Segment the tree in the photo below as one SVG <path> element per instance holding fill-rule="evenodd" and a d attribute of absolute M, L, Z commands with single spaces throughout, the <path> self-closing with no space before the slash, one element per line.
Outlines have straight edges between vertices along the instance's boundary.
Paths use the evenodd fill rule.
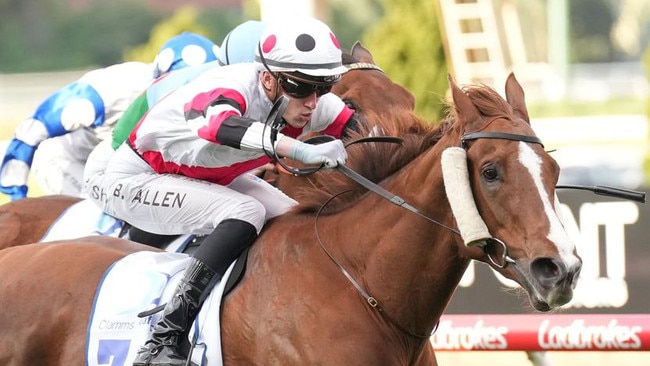
<path fill-rule="evenodd" d="M 448 88 L 447 81 L 447 69 L 439 24 L 436 14 L 436 2 L 428 0 L 382 0 L 385 16 L 364 34 L 364 42 L 372 51 L 376 61 L 394 81 L 400 84 L 412 92 L 416 98 L 416 112 L 424 118 L 438 120 L 444 115 L 445 111 L 444 99 Z"/>
<path fill-rule="evenodd" d="M 157 24 L 152 28 L 148 42 L 128 49 L 124 53 L 124 57 L 125 61 L 133 61 L 152 62 L 160 49 L 169 39 L 185 31 L 199 34 L 211 39 L 206 30 L 203 26 L 197 23 L 198 12 L 193 6 L 186 6 L 180 8 L 170 17 Z"/>
<path fill-rule="evenodd" d="M 19 72 L 68 70 L 106 66 L 122 62 L 122 49 L 146 41 L 150 29 L 162 16 L 151 11 L 139 2 L 93 2 L 86 7 L 70 10 L 62 0 L 45 0 L 36 4 L 30 1 L 0 0 L 0 30 L 0 72 Z"/>

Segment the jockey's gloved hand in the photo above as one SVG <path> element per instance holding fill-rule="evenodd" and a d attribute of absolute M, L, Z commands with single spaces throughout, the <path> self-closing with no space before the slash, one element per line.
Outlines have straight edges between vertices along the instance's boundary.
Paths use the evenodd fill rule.
<path fill-rule="evenodd" d="M 335 167 L 340 163 L 346 163 L 347 155 L 343 142 L 339 139 L 316 145 L 307 144 L 300 141 L 283 136 L 283 137 L 276 148 L 287 151 L 286 156 L 292 159 L 300 161 L 307 164 L 323 164 L 327 167 L 331 168 Z"/>

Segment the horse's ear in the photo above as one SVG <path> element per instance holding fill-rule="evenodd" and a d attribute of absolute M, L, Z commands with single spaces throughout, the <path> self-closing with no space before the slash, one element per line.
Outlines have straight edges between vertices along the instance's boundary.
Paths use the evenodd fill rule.
<path fill-rule="evenodd" d="M 350 52 L 351 55 L 360 62 L 363 62 L 375 64 L 373 57 L 370 51 L 366 48 L 358 41 L 356 41 L 353 45 Z"/>
<path fill-rule="evenodd" d="M 470 124 L 475 123 L 480 120 L 480 113 L 467 94 L 460 89 L 449 73 L 448 75 L 448 80 L 452 95 L 455 110 L 459 121 L 466 125 L 466 131 L 471 131 L 475 129 L 469 126 Z"/>
<path fill-rule="evenodd" d="M 530 123 L 530 121 L 525 101 L 525 94 L 523 89 L 519 83 L 515 78 L 514 73 L 510 73 L 506 81 L 505 89 L 507 102 L 511 105 L 515 113 L 515 115 L 521 118 L 528 123 Z"/>

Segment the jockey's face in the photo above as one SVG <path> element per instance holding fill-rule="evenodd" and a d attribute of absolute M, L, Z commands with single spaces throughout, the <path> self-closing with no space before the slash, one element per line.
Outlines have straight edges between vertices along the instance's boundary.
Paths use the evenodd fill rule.
<path fill-rule="evenodd" d="M 264 86 L 267 91 L 274 91 L 268 95 L 273 101 L 278 95 L 283 94 L 287 96 L 289 100 L 286 111 L 283 116 L 289 125 L 296 128 L 302 128 L 311 120 L 312 114 L 317 104 L 319 97 L 331 91 L 331 86 L 313 85 L 286 75 L 280 74 L 279 78 L 272 77 L 263 79 Z"/>
<path fill-rule="evenodd" d="M 289 97 L 289 102 L 286 110 L 283 116 L 289 125 L 296 128 L 302 128 L 311 120 L 312 114 L 317 104 L 318 98 L 315 92 L 310 95 L 302 98 L 297 98 L 289 96 L 285 93 L 283 93 Z"/>

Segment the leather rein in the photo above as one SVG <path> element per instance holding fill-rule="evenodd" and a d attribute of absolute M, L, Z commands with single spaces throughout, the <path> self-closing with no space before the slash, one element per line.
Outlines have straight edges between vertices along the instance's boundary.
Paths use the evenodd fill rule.
<path fill-rule="evenodd" d="M 426 215 L 421 211 L 409 204 L 402 198 L 388 191 L 364 177 L 344 164 L 338 164 L 337 169 L 354 181 L 376 194 L 392 203 L 409 211 L 427 220 L 456 234 L 460 235 L 459 231 L 436 220 Z M 318 234 L 317 223 L 318 217 L 324 207 L 333 199 L 338 196 L 334 196 L 325 202 L 317 214 L 315 226 L 317 238 L 322 249 L 357 290 L 366 300 L 367 303 L 381 313 L 392 324 L 403 332 L 416 338 L 424 339 L 428 338 L 434 333 L 437 328 L 437 323 L 430 335 L 425 335 L 416 333 L 404 328 L 386 312 L 377 299 L 369 294 L 337 260 L 333 256 L 324 246 Z M 480 138 L 513 140 L 539 144 L 543 146 L 541 140 L 534 136 L 521 135 L 495 132 L 477 132 L 463 135 L 461 138 L 461 144 L 466 150 L 468 147 L 465 141 L 475 140 Z M 496 238 L 491 238 L 487 240 L 495 245 L 501 246 L 502 250 L 501 261 L 495 261 L 485 247 L 486 254 L 492 263 L 497 267 L 504 268 L 509 264 L 514 264 L 515 262 L 507 253 L 507 246 L 500 240 Z"/>

